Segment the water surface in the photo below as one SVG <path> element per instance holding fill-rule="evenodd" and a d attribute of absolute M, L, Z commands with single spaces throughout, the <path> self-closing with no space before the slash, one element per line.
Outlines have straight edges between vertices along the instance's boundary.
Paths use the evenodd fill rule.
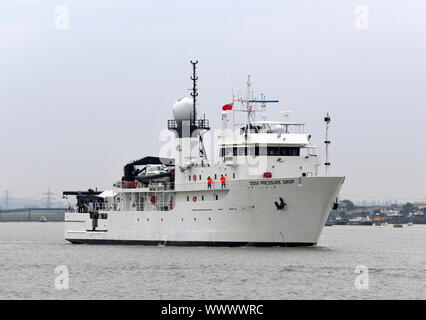
<path fill-rule="evenodd" d="M 318 246 L 313 248 L 205 248 L 86 245 L 73 245 L 63 241 L 63 223 L 0 223 L 0 299 L 426 299 L 426 225 L 417 225 L 396 229 L 391 226 L 382 227 L 366 226 L 334 226 L 325 228 Z M 353 284 L 357 275 L 354 271 L 359 264 L 369 268 L 369 290 L 357 290 Z M 55 290 L 55 268 L 61 265 L 67 266 L 69 271 L 69 290 Z"/>

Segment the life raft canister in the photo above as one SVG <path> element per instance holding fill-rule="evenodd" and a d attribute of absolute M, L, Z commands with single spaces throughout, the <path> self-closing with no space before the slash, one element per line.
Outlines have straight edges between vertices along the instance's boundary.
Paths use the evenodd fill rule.
<path fill-rule="evenodd" d="M 193 181 L 196 181 L 197 180 L 197 176 L 194 174 L 192 178 L 193 178 Z"/>
<path fill-rule="evenodd" d="M 138 182 L 136 181 L 123 181 L 122 183 L 122 187 L 126 189 L 128 189 L 137 188 L 138 186 Z"/>

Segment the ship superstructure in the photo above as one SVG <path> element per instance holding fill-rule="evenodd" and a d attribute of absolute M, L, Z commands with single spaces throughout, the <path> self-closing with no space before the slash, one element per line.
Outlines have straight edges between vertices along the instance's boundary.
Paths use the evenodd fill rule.
<path fill-rule="evenodd" d="M 210 129 L 209 121 L 204 117 L 198 117 L 196 62 L 192 62 L 193 68 L 193 87 L 191 98 L 183 98 L 177 101 L 173 108 L 174 119 L 168 121 L 168 129 L 175 133 L 176 147 L 174 159 L 147 156 L 124 166 L 124 174 L 120 182 L 114 184 L 114 189 L 103 192 L 90 190 L 86 192 L 64 192 L 64 196 L 77 195 L 78 209 L 65 213 L 65 238 L 72 243 L 94 243 L 235 246 L 251 245 L 256 246 L 281 246 L 316 245 L 331 209 L 337 205 L 337 197 L 345 177 L 320 176 L 319 148 L 310 144 L 311 136 L 305 132 L 305 124 L 288 122 L 288 116 L 282 121 L 269 121 L 266 116 L 267 105 L 279 101 L 266 99 L 263 95 L 258 99 L 252 97 L 250 75 L 247 81 L 247 98 L 233 99 L 233 103 L 223 106 L 222 122 L 215 160 L 208 158 L 203 138 Z M 246 115 L 244 124 L 235 124 L 236 112 Z M 330 120 L 328 114 L 325 119 L 327 127 Z M 326 168 L 330 165 L 327 158 Z M 329 144 L 327 132 L 326 144 Z"/>

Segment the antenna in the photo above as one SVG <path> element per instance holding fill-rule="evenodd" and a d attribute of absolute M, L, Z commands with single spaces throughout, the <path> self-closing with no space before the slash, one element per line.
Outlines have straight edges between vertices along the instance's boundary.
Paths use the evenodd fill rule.
<path fill-rule="evenodd" d="M 251 92 L 251 75 L 247 75 L 248 79 L 246 84 L 247 86 L 247 117 L 248 131 L 250 131 L 250 125 L 251 109 L 250 103 L 251 97 L 250 98 Z"/>
<path fill-rule="evenodd" d="M 330 143 L 329 136 L 329 126 L 331 119 L 329 113 L 327 113 L 324 119 L 324 120 L 326 124 L 326 135 L 325 140 L 326 156 L 325 168 L 326 170 L 326 176 L 328 176 L 329 167 L 331 164 L 329 161 L 329 147 Z"/>
<path fill-rule="evenodd" d="M 45 200 L 46 200 L 46 206 L 47 208 L 51 208 L 52 206 L 52 200 L 55 200 L 54 197 L 51 197 L 55 194 L 51 192 L 50 191 L 50 187 L 49 187 L 47 192 L 42 194 L 46 196 L 47 197 L 42 199 Z"/>
<path fill-rule="evenodd" d="M 262 115 L 262 121 L 266 121 L 267 120 L 267 116 L 266 103 L 262 103 L 261 105 Z M 264 94 L 262 92 L 261 94 L 261 100 L 266 100 L 266 98 Z"/>
<path fill-rule="evenodd" d="M 191 59 L 191 63 L 193 66 L 193 75 L 191 78 L 191 79 L 193 82 L 193 87 L 191 95 L 193 98 L 193 124 L 195 124 L 196 118 L 196 101 L 198 94 L 197 83 L 198 77 L 196 73 L 196 67 L 198 63 L 198 61 L 192 61 Z"/>

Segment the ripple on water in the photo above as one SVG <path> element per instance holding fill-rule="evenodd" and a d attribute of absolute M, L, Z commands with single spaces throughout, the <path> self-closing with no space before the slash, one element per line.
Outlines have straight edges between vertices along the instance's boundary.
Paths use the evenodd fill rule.
<path fill-rule="evenodd" d="M 325 229 L 318 246 L 311 248 L 187 248 L 181 247 L 105 246 L 71 245 L 63 240 L 63 223 L 0 223 L 0 298 L 9 299 L 312 299 L 425 299 L 426 259 L 424 248 L 426 237 L 426 226 L 416 226 L 404 229 L 336 226 Z M 55 266 L 66 265 L 69 270 L 70 290 L 56 290 L 54 286 Z M 359 265 L 366 265 L 369 271 L 369 290 L 355 290 L 354 282 L 357 275 L 354 268 Z"/>

